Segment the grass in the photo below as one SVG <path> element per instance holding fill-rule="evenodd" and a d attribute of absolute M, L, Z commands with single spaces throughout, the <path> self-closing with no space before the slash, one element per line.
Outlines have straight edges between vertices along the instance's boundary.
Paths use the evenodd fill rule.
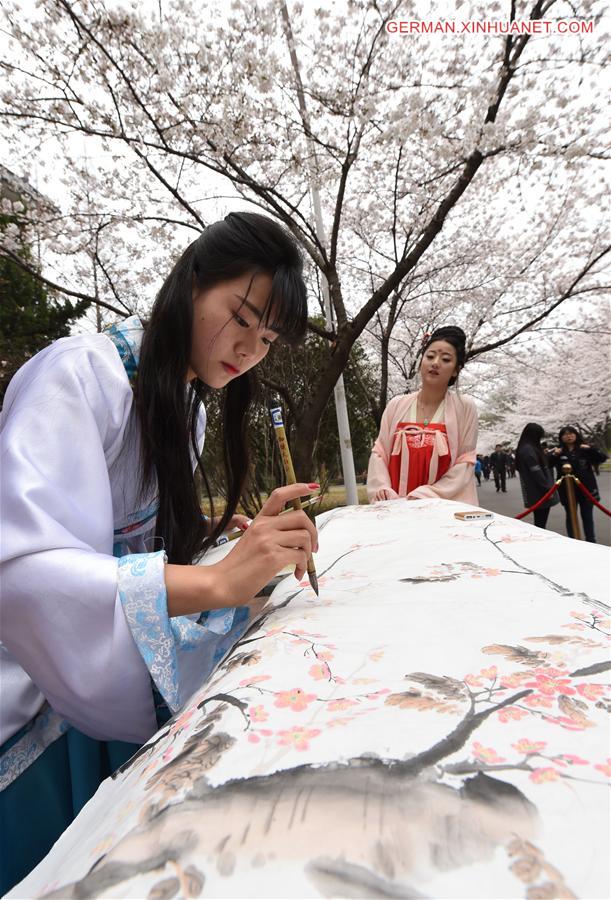
<path fill-rule="evenodd" d="M 342 485 L 329 485 L 321 501 L 312 508 L 313 516 L 317 515 L 328 510 L 347 505 L 346 498 L 346 488 Z M 364 505 L 368 504 L 366 485 L 358 484 L 357 489 L 359 504 Z M 220 512 L 224 507 L 224 501 L 219 497 L 214 497 L 216 514 L 220 516 Z M 202 506 L 203 511 L 209 514 L 209 510 L 204 502 Z M 243 512 L 242 508 L 238 506 L 238 512 Z M 262 500 L 266 500 L 266 495 L 262 495 Z"/>
<path fill-rule="evenodd" d="M 328 510 L 347 505 L 346 496 L 346 490 L 344 485 L 330 485 L 322 500 L 316 507 L 316 514 L 324 512 Z M 368 504 L 366 485 L 357 484 L 357 489 L 359 504 L 362 505 Z"/>

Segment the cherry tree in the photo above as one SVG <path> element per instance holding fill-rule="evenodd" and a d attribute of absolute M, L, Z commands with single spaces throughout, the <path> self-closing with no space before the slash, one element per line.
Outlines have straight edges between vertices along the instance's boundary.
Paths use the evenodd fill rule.
<path fill-rule="evenodd" d="M 146 310 L 174 254 L 218 213 L 250 204 L 276 217 L 295 235 L 307 257 L 315 307 L 323 279 L 328 285 L 335 322 L 329 327 L 310 325 L 329 344 L 325 360 L 303 396 L 290 399 L 297 413 L 293 444 L 297 472 L 308 478 L 322 414 L 356 341 L 368 334 L 382 349 L 382 393 L 370 407 L 375 416 L 386 401 L 389 369 L 410 380 L 421 333 L 444 321 L 462 319 L 474 358 L 502 347 L 548 320 L 573 296 L 600 298 L 610 249 L 601 225 L 602 167 L 606 153 L 604 139 L 602 3 L 584 0 L 578 14 L 597 25 L 592 35 L 407 35 L 389 33 L 390 22 L 425 18 L 425 6 L 417 0 L 350 2 L 333 10 L 290 3 L 290 23 L 301 76 L 298 81 L 289 51 L 286 22 L 275 0 L 202 7 L 186 1 L 124 7 L 110 0 L 49 0 L 32 12 L 13 5 L 6 14 L 12 44 L 4 64 L 3 126 L 14 152 L 63 178 L 61 213 L 32 223 L 56 255 L 58 269 L 44 274 L 68 296 L 91 299 L 114 314 Z M 577 17 L 566 0 L 510 0 L 486 4 L 485 18 L 556 22 Z M 325 238 L 317 228 L 311 202 L 312 182 L 319 191 Z M 483 18 L 480 5 L 461 4 L 460 19 Z M 291 385 L 278 385 L 281 394 L 291 396 Z"/>
<path fill-rule="evenodd" d="M 480 373 L 487 398 L 486 411 L 480 424 L 480 443 L 483 450 L 491 448 L 498 442 L 515 444 L 524 426 L 530 422 L 539 422 L 553 439 L 565 424 L 577 425 L 585 436 L 604 445 L 611 409 L 611 377 L 610 352 L 611 320 L 607 309 L 601 311 L 600 318 L 588 324 L 588 330 L 570 327 L 556 334 L 540 332 L 537 343 L 523 342 L 493 353 L 482 362 Z"/>

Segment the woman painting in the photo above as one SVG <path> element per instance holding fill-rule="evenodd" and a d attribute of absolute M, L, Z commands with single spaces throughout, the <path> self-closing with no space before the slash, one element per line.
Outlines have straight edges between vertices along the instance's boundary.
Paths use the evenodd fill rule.
<path fill-rule="evenodd" d="M 3 502 L 0 757 L 1 894 L 26 874 L 46 852 L 106 776 L 135 752 L 202 682 L 247 627 L 248 604 L 278 571 L 290 563 L 301 578 L 317 542 L 316 530 L 302 510 L 278 516 L 287 501 L 312 492 L 316 485 L 298 484 L 275 490 L 233 551 L 218 564 L 194 567 L 192 560 L 210 547 L 223 530 L 244 521 L 235 514 L 248 470 L 248 423 L 256 386 L 252 371 L 277 339 L 300 341 L 306 329 L 307 302 L 300 254 L 291 236 L 271 219 L 251 213 L 233 213 L 209 227 L 188 247 L 162 284 L 146 328 L 135 316 L 101 334 L 65 337 L 40 352 L 20 369 L 8 388 L 0 421 L 1 485 Z M 207 519 L 202 515 L 195 477 L 197 469 L 207 485 L 201 461 L 207 391 L 224 389 L 222 438 L 228 502 L 221 516 Z"/>

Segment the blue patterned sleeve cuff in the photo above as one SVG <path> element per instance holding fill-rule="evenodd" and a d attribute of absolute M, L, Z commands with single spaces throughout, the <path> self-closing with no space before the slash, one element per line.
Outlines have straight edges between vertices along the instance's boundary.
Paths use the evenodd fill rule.
<path fill-rule="evenodd" d="M 158 690 L 170 709 L 174 712 L 178 707 L 178 663 L 174 636 L 167 610 L 167 596 L 164 576 L 165 552 L 159 552 L 127 555 L 118 559 L 118 592 L 128 624 L 137 647 Z"/>
<path fill-rule="evenodd" d="M 157 689 L 172 712 L 176 712 L 192 692 L 199 687 L 219 658 L 220 646 L 228 643 L 221 638 L 228 636 L 236 625 L 236 641 L 246 625 L 234 608 L 214 610 L 197 617 L 181 616 L 170 618 L 168 614 L 164 570 L 166 559 L 163 551 L 122 556 L 118 561 L 118 587 L 119 597 L 133 638 Z M 200 684 L 196 683 L 198 675 L 202 677 Z"/>

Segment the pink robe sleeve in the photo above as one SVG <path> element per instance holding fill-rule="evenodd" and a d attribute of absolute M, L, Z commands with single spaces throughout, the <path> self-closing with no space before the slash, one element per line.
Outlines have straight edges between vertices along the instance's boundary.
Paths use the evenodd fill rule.
<path fill-rule="evenodd" d="M 397 409 L 403 397 L 396 397 L 389 402 L 383 414 L 379 434 L 374 444 L 369 461 L 367 479 L 367 493 L 369 502 L 372 503 L 378 500 L 396 499 L 399 495 L 392 489 L 388 465 L 390 456 L 392 439 L 397 420 Z"/>
<path fill-rule="evenodd" d="M 476 449 L 478 430 L 478 417 L 476 405 L 470 397 L 448 394 L 446 402 L 446 426 L 453 462 L 446 474 L 434 484 L 420 486 L 408 494 L 408 499 L 419 499 L 434 498 L 452 500 L 479 506 L 473 471 L 476 459 Z"/>

